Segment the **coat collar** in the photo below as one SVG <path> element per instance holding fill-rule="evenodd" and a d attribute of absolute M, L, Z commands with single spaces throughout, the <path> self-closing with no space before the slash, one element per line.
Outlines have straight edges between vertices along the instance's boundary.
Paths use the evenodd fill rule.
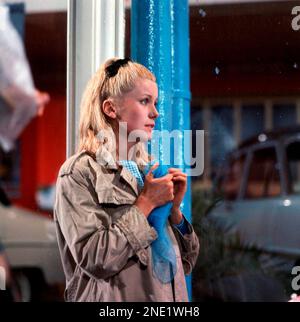
<path fill-rule="evenodd" d="M 120 177 L 122 177 L 129 185 L 135 193 L 137 197 L 143 189 L 139 186 L 136 178 L 132 174 L 129 170 L 113 158 L 112 154 L 102 145 L 96 152 L 96 159 L 97 163 L 115 172 L 119 172 Z"/>
<path fill-rule="evenodd" d="M 113 157 L 111 153 L 111 152 L 108 151 L 104 145 L 101 145 L 97 150 L 95 154 L 97 163 L 109 169 L 114 170 L 118 170 L 119 166 L 119 165 Z"/>

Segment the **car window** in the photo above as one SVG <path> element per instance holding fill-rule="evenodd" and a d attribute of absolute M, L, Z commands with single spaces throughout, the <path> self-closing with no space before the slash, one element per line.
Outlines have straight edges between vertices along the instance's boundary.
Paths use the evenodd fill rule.
<path fill-rule="evenodd" d="M 292 193 L 296 193 L 300 194 L 300 143 L 298 140 L 287 145 L 286 150 L 288 163 L 289 175 L 290 189 Z"/>
<path fill-rule="evenodd" d="M 246 189 L 245 198 L 250 199 L 272 197 L 280 195 L 281 191 L 279 170 L 279 166 L 275 147 L 270 147 L 268 148 L 260 149 L 253 152 L 253 157 L 251 161 Z"/>
<path fill-rule="evenodd" d="M 219 192 L 225 199 L 229 200 L 233 200 L 237 198 L 239 193 L 242 179 L 243 175 L 243 171 L 245 162 L 245 154 L 234 159 L 230 162 L 228 167 L 226 168 L 225 172 L 220 181 L 219 186 Z"/>

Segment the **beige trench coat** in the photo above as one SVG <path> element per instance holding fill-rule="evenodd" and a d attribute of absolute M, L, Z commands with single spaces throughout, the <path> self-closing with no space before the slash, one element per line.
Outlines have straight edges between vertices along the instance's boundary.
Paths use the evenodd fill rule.
<path fill-rule="evenodd" d="M 168 230 L 177 255 L 177 272 L 172 283 L 163 284 L 153 276 L 150 244 L 158 237 L 154 228 L 150 226 L 144 214 L 133 204 L 141 191 L 134 176 L 124 167 L 116 163 L 104 166 L 105 156 L 100 154 L 101 164 L 84 151 L 66 160 L 59 172 L 56 188 L 56 199 L 54 211 L 54 219 L 56 223 L 59 249 L 66 278 L 66 284 L 65 297 L 66 301 L 130 301 L 134 302 L 147 301 L 155 302 L 160 301 L 177 302 L 188 301 L 184 274 L 190 274 L 198 256 L 199 248 L 199 242 L 191 224 L 187 220 L 188 228 L 188 233 L 182 235 L 179 230 L 168 222 Z"/>

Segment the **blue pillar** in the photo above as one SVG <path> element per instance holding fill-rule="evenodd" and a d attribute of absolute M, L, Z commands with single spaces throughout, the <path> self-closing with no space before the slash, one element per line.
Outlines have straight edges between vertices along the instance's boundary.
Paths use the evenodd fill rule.
<path fill-rule="evenodd" d="M 159 89 L 159 102 L 158 109 L 160 116 L 157 120 L 155 129 L 160 130 L 179 130 L 183 135 L 183 130 L 190 130 L 190 83 L 189 79 L 190 75 L 189 64 L 189 13 L 188 0 L 132 0 L 131 13 L 131 55 L 132 59 L 148 67 L 156 76 Z M 181 135 L 177 138 L 175 158 L 171 159 L 171 166 L 179 165 L 185 169 L 186 165 L 184 161 L 184 144 L 186 149 L 190 147 L 190 142 L 184 141 L 184 136 Z M 182 205 L 182 211 L 191 222 L 191 182 L 189 177 L 187 193 Z M 164 161 L 166 157 L 165 151 L 160 146 L 158 157 L 160 161 Z M 186 278 L 188 288 L 189 298 L 192 299 L 191 294 L 191 275 Z M 189 160 L 185 160 L 188 164 Z"/>
<path fill-rule="evenodd" d="M 171 53 L 171 29 L 170 2 L 163 0 L 133 0 L 131 10 L 131 55 L 132 59 L 148 67 L 156 75 L 159 91 L 159 104 L 158 108 L 160 115 L 156 122 L 155 130 L 172 130 L 172 115 L 169 113 L 172 107 L 172 86 Z M 165 161 L 166 155 L 160 146 L 159 155 L 155 155 L 160 161 Z"/>
<path fill-rule="evenodd" d="M 180 164 L 184 170 L 188 167 L 187 164 L 190 164 L 190 160 L 184 160 L 184 149 L 188 149 L 189 151 L 188 155 L 191 156 L 190 141 L 184 138 L 184 130 L 190 130 L 190 102 L 191 98 L 190 87 L 190 72 L 189 49 L 189 11 L 188 0 L 170 0 L 171 4 L 171 26 L 172 48 L 172 88 L 173 92 L 172 97 L 172 129 L 179 130 L 182 134 L 178 141 L 176 154 L 174 153 L 175 159 L 175 164 Z M 191 178 L 188 177 L 187 191 L 182 206 L 182 211 L 187 217 L 190 222 L 191 220 Z M 186 277 L 186 279 L 190 300 L 192 299 L 191 280 L 191 275 Z"/>

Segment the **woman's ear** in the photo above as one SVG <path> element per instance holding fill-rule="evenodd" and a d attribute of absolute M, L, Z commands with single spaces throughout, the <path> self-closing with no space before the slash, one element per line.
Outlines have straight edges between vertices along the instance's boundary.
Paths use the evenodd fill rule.
<path fill-rule="evenodd" d="M 116 108 L 113 102 L 109 99 L 108 99 L 104 101 L 102 105 L 103 113 L 109 117 L 116 120 L 117 114 Z"/>

